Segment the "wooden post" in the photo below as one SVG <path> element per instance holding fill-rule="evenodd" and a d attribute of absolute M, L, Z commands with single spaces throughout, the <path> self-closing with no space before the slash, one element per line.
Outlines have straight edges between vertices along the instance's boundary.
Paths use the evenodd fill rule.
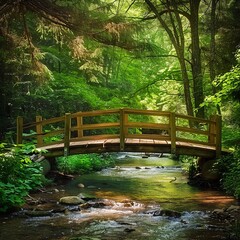
<path fill-rule="evenodd" d="M 217 115 L 219 116 L 216 116 L 216 143 L 215 141 L 216 145 L 216 157 L 217 159 L 221 157 L 222 143 L 221 144 L 222 140 L 222 120 L 221 116 Z"/>
<path fill-rule="evenodd" d="M 78 138 L 82 138 L 83 136 L 83 130 L 81 128 L 83 124 L 83 117 L 81 116 L 77 116 L 77 121 L 78 135 L 77 136 Z"/>
<path fill-rule="evenodd" d="M 64 136 L 64 155 L 65 157 L 69 155 L 70 138 L 70 134 L 71 122 L 71 113 L 66 113 L 65 116 L 65 121 Z"/>
<path fill-rule="evenodd" d="M 17 144 L 22 144 L 23 136 L 23 117 L 19 116 L 17 118 L 17 140 L 16 138 Z"/>
<path fill-rule="evenodd" d="M 124 110 L 125 109 L 120 109 L 120 151 L 124 151 L 125 149 L 125 138 L 127 131 L 126 126 L 125 126 L 128 120 L 128 117 Z"/>
<path fill-rule="evenodd" d="M 211 116 L 210 120 L 214 122 L 209 124 L 209 128 L 208 132 L 209 130 L 208 142 L 209 144 L 213 144 L 217 143 L 215 142 L 216 138 L 215 140 L 216 126 L 216 116 Z"/>
<path fill-rule="evenodd" d="M 171 146 L 171 154 L 176 154 L 176 120 L 175 113 L 170 113 L 169 123 L 170 125 Z"/>
<path fill-rule="evenodd" d="M 42 127 L 42 123 L 38 123 L 42 121 L 42 116 L 36 116 L 36 125 L 37 141 L 37 147 L 39 147 L 43 145 L 43 139 L 42 132 L 43 134 Z"/>

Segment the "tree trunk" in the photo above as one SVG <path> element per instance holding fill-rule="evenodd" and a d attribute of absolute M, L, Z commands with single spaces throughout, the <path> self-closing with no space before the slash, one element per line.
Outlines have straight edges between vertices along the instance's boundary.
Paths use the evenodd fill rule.
<path fill-rule="evenodd" d="M 0 77 L 1 81 L 0 90 L 0 128 L 0 141 L 4 139 L 4 136 L 7 130 L 7 127 L 9 127 L 9 121 L 8 117 L 10 117 L 10 106 L 7 102 L 7 96 L 6 89 L 8 89 L 8 87 L 6 83 L 6 78 L 5 65 L 4 61 L 1 60 L 0 63 Z"/>
<path fill-rule="evenodd" d="M 186 106 L 187 114 L 191 116 L 194 116 L 193 107 L 191 99 L 190 85 L 189 76 L 188 78 L 187 70 L 185 62 L 184 56 L 179 56 L 179 60 L 181 68 L 183 82 L 184 88 L 184 92 L 185 102 Z"/>
<path fill-rule="evenodd" d="M 209 66 L 210 78 L 213 94 L 216 94 L 217 91 L 213 84 L 212 84 L 216 76 L 215 66 L 216 58 L 216 43 L 215 39 L 216 33 L 216 8 L 219 1 L 220 0 L 212 0 L 211 7 L 211 11 L 210 30 L 211 37 L 210 42 L 210 49 Z M 221 114 L 221 111 L 219 106 L 217 106 L 218 115 L 219 114 Z"/>
<path fill-rule="evenodd" d="M 201 102 L 202 104 L 204 100 L 203 85 L 203 79 L 201 61 L 201 54 L 199 40 L 199 33 L 198 28 L 199 22 L 198 18 L 199 12 L 199 8 L 200 0 L 190 0 L 190 16 L 191 38 L 191 43 L 192 59 L 192 70 L 193 84 L 193 88 L 194 106 L 197 111 L 196 114 L 197 117 L 204 117 L 204 108 L 200 106 Z"/>
<path fill-rule="evenodd" d="M 167 33 L 176 51 L 177 55 L 179 61 L 182 74 L 183 83 L 184 87 L 184 94 L 187 113 L 187 114 L 192 116 L 194 115 L 192 102 L 191 100 L 191 96 L 190 83 L 187 71 L 187 69 L 184 52 L 185 48 L 184 38 L 184 34 L 180 17 L 176 7 L 177 6 L 172 3 L 174 7 L 174 11 L 173 11 L 169 9 L 168 13 L 170 18 L 172 30 L 168 27 L 168 25 L 164 20 L 153 3 L 149 0 L 145 0 L 145 2 L 151 10 L 155 15 L 158 20 Z M 177 20 L 174 23 L 174 15 Z M 170 2 L 167 2 L 169 7 L 170 6 Z"/>

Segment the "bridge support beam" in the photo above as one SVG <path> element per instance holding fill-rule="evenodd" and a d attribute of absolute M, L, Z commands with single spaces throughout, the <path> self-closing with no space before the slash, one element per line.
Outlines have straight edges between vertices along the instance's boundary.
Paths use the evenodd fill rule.
<path fill-rule="evenodd" d="M 17 118 L 17 141 L 16 139 L 17 144 L 22 144 L 22 140 L 24 139 L 22 139 L 23 133 L 23 117 L 19 116 Z"/>
<path fill-rule="evenodd" d="M 212 122 L 209 127 L 209 137 L 208 141 L 210 144 L 214 144 L 216 147 L 216 159 L 220 158 L 221 157 L 222 147 L 222 120 L 221 116 L 217 115 L 215 115 L 211 117 Z"/>
<path fill-rule="evenodd" d="M 169 123 L 170 125 L 170 130 L 171 146 L 171 154 L 173 154 L 173 156 L 176 152 L 176 121 L 175 123 L 176 118 L 175 113 L 170 113 Z"/>
<path fill-rule="evenodd" d="M 217 159 L 221 157 L 222 147 L 222 120 L 221 116 L 217 115 L 219 116 L 216 116 L 215 121 L 216 119 L 216 157 Z"/>
<path fill-rule="evenodd" d="M 83 132 L 82 128 L 83 122 L 83 117 L 82 116 L 78 116 L 77 119 L 77 124 L 78 132 L 77 130 L 78 134 L 77 136 L 79 137 L 77 138 L 82 138 L 83 136 Z"/>
<path fill-rule="evenodd" d="M 71 113 L 66 113 L 65 116 L 65 120 L 64 135 L 64 155 L 65 157 L 69 155 L 70 139 L 71 122 Z"/>
<path fill-rule="evenodd" d="M 124 151 L 125 149 L 125 139 L 127 131 L 126 127 L 125 127 L 128 120 L 128 116 L 125 112 L 124 109 L 120 109 L 120 151 Z"/>
<path fill-rule="evenodd" d="M 37 122 L 36 126 L 37 140 L 37 147 L 38 147 L 42 146 L 43 142 L 43 140 L 42 133 L 43 133 L 42 124 L 38 123 L 42 121 L 42 116 L 36 116 L 36 124 Z"/>

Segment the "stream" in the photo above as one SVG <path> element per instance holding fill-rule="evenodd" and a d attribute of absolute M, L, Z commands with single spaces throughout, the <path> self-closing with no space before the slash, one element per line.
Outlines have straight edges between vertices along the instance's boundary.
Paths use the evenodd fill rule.
<path fill-rule="evenodd" d="M 224 208 L 236 203 L 234 199 L 216 190 L 201 189 L 189 185 L 187 177 L 179 162 L 169 159 L 167 155 L 160 157 L 155 155 L 145 158 L 143 154 L 129 153 L 122 153 L 117 160 L 117 166 L 94 173 L 80 176 L 63 185 L 56 186 L 46 192 L 31 194 L 32 199 L 42 199 L 33 208 L 37 210 L 44 210 L 55 209 L 50 215 L 36 216 L 21 214 L 30 206 L 25 206 L 24 210 L 8 216 L 0 216 L 0 240 L 40 240 L 47 239 L 70 240 L 165 240 L 171 239 L 184 240 L 212 240 L 227 239 L 227 234 L 225 230 L 225 223 L 209 217 L 209 212 L 218 208 Z M 80 206 L 64 206 L 58 202 L 61 197 L 80 194 L 89 200 Z M 160 214 L 161 210 L 170 210 L 171 215 Z"/>

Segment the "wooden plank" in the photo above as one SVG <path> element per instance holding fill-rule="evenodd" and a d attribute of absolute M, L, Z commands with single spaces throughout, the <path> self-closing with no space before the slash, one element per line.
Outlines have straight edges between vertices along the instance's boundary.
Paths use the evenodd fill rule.
<path fill-rule="evenodd" d="M 17 138 L 16 140 L 17 144 L 22 144 L 23 138 L 23 117 L 19 116 L 17 118 Z"/>
<path fill-rule="evenodd" d="M 65 117 L 63 116 L 59 117 L 49 119 L 45 119 L 40 122 L 36 123 L 39 124 L 43 125 L 42 126 L 50 124 L 59 122 L 63 122 L 65 119 Z"/>
<path fill-rule="evenodd" d="M 83 131 L 81 128 L 83 125 L 83 117 L 81 116 L 77 116 L 77 131 L 78 135 L 77 133 L 78 138 L 82 138 L 84 136 Z"/>
<path fill-rule="evenodd" d="M 192 140 L 178 137 L 177 136 L 176 141 L 189 143 L 190 144 L 200 144 L 208 146 L 215 146 L 215 144 L 210 144 L 207 142 L 195 140 Z"/>
<path fill-rule="evenodd" d="M 214 122 L 211 120 L 200 118 L 199 118 L 192 116 L 187 115 L 179 114 L 176 113 L 176 118 L 180 118 L 188 120 L 192 120 L 196 122 L 202 123 L 206 123 L 209 124 Z"/>
<path fill-rule="evenodd" d="M 182 146 L 184 147 L 181 147 L 177 148 L 177 150 L 176 154 L 180 155 L 184 155 L 195 156 L 207 158 L 214 158 L 215 156 L 215 151 L 213 150 L 206 150 L 202 148 L 193 148 Z"/>
<path fill-rule="evenodd" d="M 153 129 L 168 130 L 170 129 L 169 124 L 165 124 L 153 123 L 135 122 L 128 122 L 126 125 L 126 127 L 131 128 L 142 128 Z"/>
<path fill-rule="evenodd" d="M 37 141 L 37 147 L 42 146 L 43 142 L 42 131 L 43 133 L 43 128 L 42 124 L 36 124 Z M 42 122 L 42 116 L 36 116 L 36 123 Z"/>
<path fill-rule="evenodd" d="M 176 152 L 176 120 L 175 113 L 171 113 L 169 121 L 170 125 L 170 129 L 171 129 L 170 133 L 171 141 L 171 154 L 175 154 Z"/>
<path fill-rule="evenodd" d="M 221 153 L 222 145 L 221 141 L 222 135 L 222 121 L 221 116 L 216 116 L 216 157 L 217 159 L 221 157 Z"/>
<path fill-rule="evenodd" d="M 203 135 L 207 135 L 207 136 L 209 135 L 209 131 L 206 131 L 194 128 L 186 127 L 176 126 L 176 131 L 187 132 L 197 134 Z"/>
<path fill-rule="evenodd" d="M 68 156 L 69 154 L 70 139 L 70 135 L 71 121 L 71 115 L 70 113 L 66 113 L 65 116 L 65 120 L 64 135 L 64 156 Z"/>
<path fill-rule="evenodd" d="M 109 115 L 114 114 L 118 114 L 120 113 L 120 109 L 113 109 L 111 110 L 100 110 L 85 112 L 80 112 L 74 113 L 72 114 L 72 118 L 79 116 L 86 117 L 94 116 Z"/>
<path fill-rule="evenodd" d="M 109 141 L 105 139 L 100 140 L 88 141 L 71 142 L 70 146 L 70 150 L 69 154 L 78 153 L 102 152 L 120 151 L 119 138 Z M 171 146 L 171 142 L 154 140 L 132 139 L 126 139 L 125 146 L 125 151 L 148 152 L 159 152 L 170 153 Z M 197 156 L 211 157 L 215 157 L 215 147 L 206 146 L 201 144 L 192 144 L 188 142 L 176 142 L 176 154 L 181 154 Z M 57 153 L 63 155 L 63 144 L 57 144 L 50 146 L 46 146 L 46 148 L 39 148 L 42 149 L 48 149 L 49 151 L 46 155 L 56 155 Z"/>
<path fill-rule="evenodd" d="M 165 111 L 149 110 L 134 109 L 130 109 L 126 108 L 124 109 L 127 114 L 145 115 L 160 116 L 164 116 L 169 117 L 170 113 L 170 112 Z"/>
<path fill-rule="evenodd" d="M 97 123 L 95 124 L 84 124 L 79 127 L 75 126 L 77 127 L 71 127 L 71 131 L 82 130 L 89 130 L 100 129 L 115 128 L 120 127 L 120 123 Z"/>
<path fill-rule="evenodd" d="M 27 123 L 23 124 L 23 129 L 28 129 L 37 127 L 36 126 L 36 122 L 30 122 L 32 123 Z"/>
<path fill-rule="evenodd" d="M 105 134 L 103 135 L 96 135 L 88 136 L 84 136 L 80 138 L 71 138 L 71 142 L 81 141 L 92 140 L 92 141 L 102 139 L 113 139 L 120 138 L 120 135 L 118 134 Z"/>
<path fill-rule="evenodd" d="M 152 134 L 128 134 L 124 137 L 128 138 L 137 139 L 144 139 L 148 140 L 147 139 L 151 140 L 155 139 L 156 140 L 169 140 L 171 139 L 170 136 L 166 135 Z"/>
<path fill-rule="evenodd" d="M 127 130 L 125 126 L 128 122 L 128 115 L 126 114 L 124 109 L 121 109 L 120 112 L 120 151 L 124 151 L 125 149 L 125 136 L 127 132 L 128 128 Z"/>
<path fill-rule="evenodd" d="M 208 141 L 211 145 L 212 144 L 216 143 L 216 116 L 212 116 L 211 119 L 211 120 L 214 122 L 210 124 L 209 127 L 209 134 Z"/>

